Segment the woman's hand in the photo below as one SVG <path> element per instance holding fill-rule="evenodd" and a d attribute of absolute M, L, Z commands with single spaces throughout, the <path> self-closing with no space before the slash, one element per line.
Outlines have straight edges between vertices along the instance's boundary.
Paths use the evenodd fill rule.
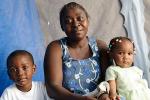
<path fill-rule="evenodd" d="M 97 99 L 100 100 L 110 100 L 109 95 L 108 94 L 104 94 L 102 95 Z"/>
<path fill-rule="evenodd" d="M 98 99 L 88 96 L 86 96 L 86 100 L 96 100 Z"/>

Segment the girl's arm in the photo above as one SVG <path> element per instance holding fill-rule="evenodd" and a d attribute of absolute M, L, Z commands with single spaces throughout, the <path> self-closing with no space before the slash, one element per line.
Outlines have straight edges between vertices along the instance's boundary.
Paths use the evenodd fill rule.
<path fill-rule="evenodd" d="M 45 81 L 47 92 L 50 97 L 55 99 L 56 100 L 97 100 L 94 98 L 86 96 L 82 96 L 74 94 L 69 91 L 62 86 L 63 75 L 62 64 L 62 53 L 61 48 L 59 42 L 60 41 L 55 41 L 51 42 L 48 46 L 45 54 L 44 63 L 44 67 Z"/>
<path fill-rule="evenodd" d="M 117 99 L 118 100 L 120 98 L 117 96 L 116 87 L 116 81 L 114 80 L 109 80 L 108 82 L 110 86 L 110 89 L 109 94 L 110 100 L 116 100 Z"/>

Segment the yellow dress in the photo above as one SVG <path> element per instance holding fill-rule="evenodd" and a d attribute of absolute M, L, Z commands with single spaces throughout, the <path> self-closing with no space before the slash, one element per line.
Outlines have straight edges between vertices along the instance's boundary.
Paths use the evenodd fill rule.
<path fill-rule="evenodd" d="M 117 86 L 117 88 L 118 94 L 126 98 L 126 100 L 150 100 L 150 89 L 148 87 L 147 81 L 144 79 L 142 79 L 143 74 L 142 69 L 141 71 L 138 67 L 134 66 L 127 68 L 122 68 L 118 66 L 110 66 L 106 71 L 106 81 L 111 80 L 116 80 Z"/>

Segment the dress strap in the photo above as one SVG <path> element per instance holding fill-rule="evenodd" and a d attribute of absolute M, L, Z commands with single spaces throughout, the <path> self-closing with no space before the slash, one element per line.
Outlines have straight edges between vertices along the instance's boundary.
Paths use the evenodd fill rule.
<path fill-rule="evenodd" d="M 65 61 L 70 58 L 70 57 L 67 45 L 67 37 L 64 37 L 60 39 L 60 43 L 62 50 L 62 57 L 64 61 Z"/>
<path fill-rule="evenodd" d="M 93 56 L 100 55 L 96 53 L 99 53 L 99 51 L 96 40 L 94 37 L 90 37 L 89 40 L 89 44 L 93 52 Z"/>

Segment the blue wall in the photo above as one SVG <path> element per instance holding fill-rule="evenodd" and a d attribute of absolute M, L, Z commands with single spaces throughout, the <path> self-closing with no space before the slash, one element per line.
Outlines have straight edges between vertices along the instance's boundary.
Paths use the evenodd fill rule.
<path fill-rule="evenodd" d="M 43 69 L 43 58 L 45 50 L 44 45 L 44 38 L 43 34 L 40 29 L 40 27 L 38 15 L 36 6 L 34 0 L 0 0 L 1 4 L 0 2 L 0 96 L 6 87 L 12 83 L 9 79 L 7 75 L 6 59 L 9 54 L 13 51 L 17 49 L 24 49 L 32 53 L 35 60 L 36 66 L 37 64 L 37 69 L 36 73 L 33 78 L 33 80 L 44 80 Z"/>

